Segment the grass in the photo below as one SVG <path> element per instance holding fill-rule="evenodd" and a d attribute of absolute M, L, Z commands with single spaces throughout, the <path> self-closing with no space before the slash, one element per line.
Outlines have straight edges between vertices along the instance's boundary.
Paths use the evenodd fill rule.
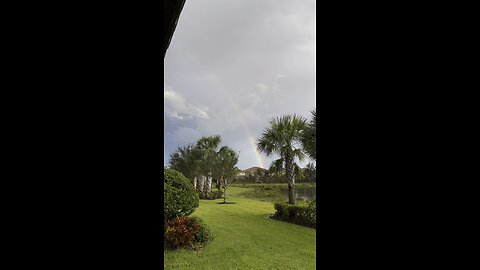
<path fill-rule="evenodd" d="M 254 183 L 245 183 L 243 184 L 237 184 L 236 187 L 245 187 L 245 191 L 239 194 L 240 195 L 246 198 L 255 199 L 262 201 L 273 202 L 283 202 L 287 201 L 287 196 L 280 191 L 280 188 L 288 189 L 288 185 L 285 183 L 262 184 Z M 315 187 L 315 183 L 300 183 L 296 184 L 296 188 L 308 188 Z M 297 197 L 298 203 L 304 199 L 300 197 Z"/>
<path fill-rule="evenodd" d="M 264 184 L 256 183 L 234 183 L 236 184 L 231 184 L 232 187 L 242 187 L 247 188 L 262 187 L 262 186 L 266 187 L 277 188 L 281 187 L 285 188 L 289 187 L 287 183 L 262 183 Z M 312 182 L 314 183 L 295 183 L 295 186 L 298 187 L 309 187 L 316 186 L 316 183 Z"/>
<path fill-rule="evenodd" d="M 216 204 L 224 199 L 210 200 L 200 200 L 200 207 L 192 214 L 202 218 L 210 227 L 214 235 L 214 240 L 205 247 L 198 251 L 184 250 L 164 251 L 164 269 L 196 269 L 201 270 L 220 269 L 224 270 L 233 269 L 315 269 L 316 259 L 316 231 L 313 229 L 272 219 L 265 219 L 265 215 L 274 213 L 273 203 L 245 198 L 241 194 L 245 192 L 247 188 L 232 187 L 228 189 L 227 200 L 235 202 L 235 204 L 220 205 Z"/>

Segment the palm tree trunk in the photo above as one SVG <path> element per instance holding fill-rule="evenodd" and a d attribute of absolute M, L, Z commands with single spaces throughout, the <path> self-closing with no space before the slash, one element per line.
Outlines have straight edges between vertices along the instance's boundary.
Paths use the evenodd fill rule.
<path fill-rule="evenodd" d="M 226 184 L 227 180 L 228 179 L 224 179 L 225 183 L 224 184 L 224 203 L 226 203 L 226 199 L 227 189 L 227 182 Z"/>
<path fill-rule="evenodd" d="M 211 189 L 212 181 L 212 177 L 208 176 L 206 178 L 205 187 L 205 191 L 206 193 L 210 193 Z"/>
<path fill-rule="evenodd" d="M 201 175 L 198 180 L 198 190 L 201 192 L 203 192 L 204 188 L 205 178 L 205 176 Z"/>
<path fill-rule="evenodd" d="M 196 190 L 197 186 L 197 180 L 198 182 L 197 177 L 194 177 L 194 181 L 193 179 L 194 183 L 194 187 Z"/>
<path fill-rule="evenodd" d="M 223 176 L 220 176 L 217 180 L 217 186 L 218 190 L 221 190 Z"/>
<path fill-rule="evenodd" d="M 288 191 L 289 203 L 293 205 L 296 201 L 294 189 L 295 189 L 295 182 L 293 168 L 293 157 L 286 155 L 285 158 L 285 164 L 286 176 L 288 180 Z"/>
<path fill-rule="evenodd" d="M 208 182 L 207 188 L 207 192 L 210 193 L 211 191 L 213 178 L 211 176 L 207 178 L 209 179 L 208 180 L 207 184 Z"/>

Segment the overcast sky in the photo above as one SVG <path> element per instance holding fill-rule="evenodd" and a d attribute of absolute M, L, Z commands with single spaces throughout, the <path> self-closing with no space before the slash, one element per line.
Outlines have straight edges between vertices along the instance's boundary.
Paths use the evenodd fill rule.
<path fill-rule="evenodd" d="M 315 1 L 260 0 L 187 0 L 184 6 L 164 60 L 164 165 L 168 164 L 169 155 L 178 147 L 193 143 L 202 136 L 219 134 L 222 138 L 222 145 L 228 145 L 240 154 L 237 166 L 241 169 L 257 166 L 268 168 L 271 161 L 279 157 L 268 157 L 255 151 L 255 144 L 263 129 L 267 128 L 272 117 L 295 113 L 310 119 L 310 111 L 315 108 L 316 70 Z M 307 160 L 299 164 L 303 167 L 311 160 Z"/>

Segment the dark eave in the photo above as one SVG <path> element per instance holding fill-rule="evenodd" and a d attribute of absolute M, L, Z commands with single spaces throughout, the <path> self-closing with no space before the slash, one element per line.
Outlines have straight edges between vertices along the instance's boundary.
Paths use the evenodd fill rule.
<path fill-rule="evenodd" d="M 164 20 L 163 24 L 164 54 L 164 58 L 168 48 L 174 32 L 176 27 L 177 23 L 179 17 L 185 2 L 185 0 L 166 0 L 164 3 Z"/>

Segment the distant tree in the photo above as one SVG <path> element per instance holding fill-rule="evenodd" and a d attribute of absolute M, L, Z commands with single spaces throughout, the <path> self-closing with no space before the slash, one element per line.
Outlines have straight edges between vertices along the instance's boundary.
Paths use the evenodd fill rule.
<path fill-rule="evenodd" d="M 303 117 L 296 115 L 286 115 L 273 119 L 270 123 L 270 127 L 264 130 L 257 142 L 257 149 L 269 156 L 275 153 L 281 156 L 278 162 L 284 164 L 285 171 L 288 182 L 288 191 L 289 203 L 294 204 L 296 200 L 294 191 L 295 187 L 295 157 L 301 162 L 305 157 L 305 155 L 302 148 L 296 146 L 301 142 L 302 134 L 306 127 L 306 121 Z"/>
<path fill-rule="evenodd" d="M 309 182 L 316 182 L 316 168 L 314 164 L 312 163 L 308 163 L 306 167 L 304 169 L 305 179 Z"/>
<path fill-rule="evenodd" d="M 224 202 L 226 202 L 226 197 L 227 189 L 231 182 L 234 181 L 235 177 L 239 170 L 234 166 L 237 164 L 239 156 L 236 152 L 227 146 L 221 147 L 216 156 L 215 167 L 213 171 L 213 176 L 220 180 L 220 186 L 224 188 Z"/>
<path fill-rule="evenodd" d="M 234 152 L 230 147 L 224 146 L 217 150 L 221 142 L 221 138 L 218 134 L 214 136 L 205 136 L 200 138 L 195 144 L 191 144 L 183 147 L 178 147 L 170 156 L 169 164 L 171 168 L 180 172 L 190 179 L 199 192 L 204 192 L 207 194 L 211 192 L 212 179 L 216 179 L 220 191 L 221 183 L 226 179 L 230 180 L 235 177 L 239 170 L 234 170 L 235 166 L 238 161 L 238 154 Z"/>
<path fill-rule="evenodd" d="M 283 173 L 284 173 L 284 169 L 283 162 L 284 162 L 282 158 L 275 160 L 271 163 L 269 170 L 273 175 L 279 175 Z"/>
<path fill-rule="evenodd" d="M 171 169 L 181 172 L 184 176 L 192 180 L 196 175 L 196 171 L 194 153 L 194 145 L 190 145 L 183 147 L 178 147 L 175 152 L 173 152 L 170 156 L 169 164 Z"/>
<path fill-rule="evenodd" d="M 246 174 L 244 177 L 245 182 L 248 183 L 254 183 L 255 181 L 256 180 L 254 175 L 252 174 Z"/>
<path fill-rule="evenodd" d="M 304 172 L 303 170 L 298 164 L 294 163 L 294 171 L 295 179 L 298 179 L 300 181 L 304 179 Z"/>
<path fill-rule="evenodd" d="M 316 110 L 315 108 L 312 112 L 311 110 L 312 117 L 310 121 L 306 125 L 301 137 L 301 142 L 304 150 L 311 159 L 316 160 Z"/>
<path fill-rule="evenodd" d="M 236 183 L 240 178 L 234 177 L 234 175 L 230 176 L 232 177 L 227 177 L 223 179 L 222 186 L 222 187 L 224 190 L 224 203 L 226 203 L 227 197 L 227 190 L 231 185 L 232 184 Z M 233 170 L 234 174 L 238 173 L 240 171 L 239 169 L 235 167 Z"/>

